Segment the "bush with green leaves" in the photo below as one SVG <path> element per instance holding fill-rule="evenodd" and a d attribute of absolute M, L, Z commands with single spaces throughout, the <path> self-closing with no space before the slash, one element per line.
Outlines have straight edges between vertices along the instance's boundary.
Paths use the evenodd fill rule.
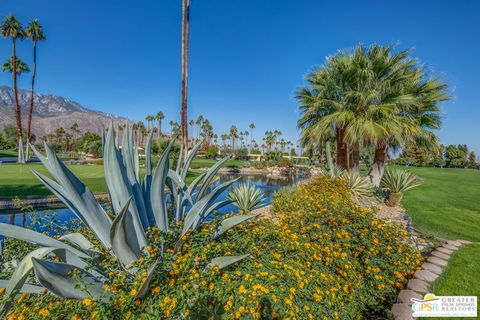
<path fill-rule="evenodd" d="M 264 194 L 252 184 L 244 183 L 230 190 L 228 194 L 228 198 L 238 209 L 240 213 L 248 213 L 257 208 L 261 206 L 265 199 Z"/>
<path fill-rule="evenodd" d="M 32 169 L 33 174 L 67 206 L 85 226 L 82 232 L 74 232 L 54 237 L 26 228 L 0 223 L 0 235 L 35 244 L 34 249 L 21 260 L 9 280 L 0 282 L 5 289 L 2 315 L 7 312 L 19 292 L 41 293 L 46 289 L 51 293 L 64 298 L 108 301 L 112 292 L 105 290 L 112 268 L 124 270 L 124 276 L 132 279 L 136 285 L 134 298 L 138 299 L 146 294 L 156 266 L 170 260 L 164 254 L 169 248 L 163 245 L 173 243 L 175 252 L 179 251 L 185 238 L 200 227 L 203 221 L 216 210 L 230 203 L 229 200 L 215 201 L 235 180 L 228 181 L 216 186 L 212 186 L 213 179 L 220 168 L 230 157 L 225 157 L 187 187 L 184 181 L 190 165 L 199 147 L 200 142 L 186 155 L 180 157 L 175 170 L 169 168 L 169 155 L 175 140 L 171 140 L 154 169 L 151 159 L 152 134 L 149 135 L 146 148 L 146 175 L 140 180 L 137 147 L 134 142 L 132 130 L 125 128 L 122 149 L 117 146 L 115 129 L 111 125 L 103 139 L 103 154 L 106 184 L 109 189 L 111 212 L 107 211 L 95 198 L 93 194 L 66 166 L 45 143 L 46 157 L 34 147 L 32 149 L 51 175 L 52 179 Z M 240 216 L 224 219 L 219 225 L 215 237 L 249 219 Z M 147 233 L 153 228 L 159 230 L 162 240 L 158 242 L 157 253 L 154 257 L 148 247 Z M 211 263 L 221 268 L 242 259 L 246 256 L 215 257 Z M 149 263 L 143 269 L 138 266 L 138 261 L 147 258 Z M 35 275 L 33 284 L 27 282 L 32 271 Z M 167 207 L 167 197 L 174 204 L 173 208 Z M 172 191 L 169 196 L 165 191 L 166 187 Z"/>
<path fill-rule="evenodd" d="M 380 187 L 387 189 L 389 193 L 386 204 L 390 206 L 397 206 L 400 202 L 402 198 L 404 192 L 421 185 L 422 181 L 418 177 L 412 173 L 408 171 L 399 169 L 387 169 L 384 174 L 380 183 Z"/>

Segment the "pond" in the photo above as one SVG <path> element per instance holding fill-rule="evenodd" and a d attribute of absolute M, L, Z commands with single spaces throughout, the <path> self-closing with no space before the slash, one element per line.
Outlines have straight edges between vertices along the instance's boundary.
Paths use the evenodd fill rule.
<path fill-rule="evenodd" d="M 255 187 L 261 190 L 266 198 L 264 205 L 270 204 L 273 198 L 273 194 L 281 188 L 290 187 L 307 178 L 306 176 L 295 175 L 278 178 L 274 178 L 263 175 L 249 175 L 227 174 L 218 174 L 219 178 L 215 184 L 216 185 L 235 178 L 239 178 L 239 180 L 234 183 L 233 187 L 234 187 L 242 183 L 247 183 L 255 185 Z M 0 212 L 0 222 L 5 223 L 11 223 L 12 219 L 16 225 L 29 225 L 33 220 L 37 221 L 43 217 L 55 217 L 56 223 L 61 224 L 74 218 L 77 219 L 70 209 L 65 207 L 58 207 L 54 208 L 42 208 L 36 209 L 33 213 L 27 212 Z M 238 211 L 234 205 L 230 204 L 218 210 L 220 214 L 224 214 Z M 227 198 L 228 190 L 219 195 L 218 200 L 224 200 Z M 39 229 L 39 231 L 45 231 L 43 228 L 35 227 L 35 229 Z"/>

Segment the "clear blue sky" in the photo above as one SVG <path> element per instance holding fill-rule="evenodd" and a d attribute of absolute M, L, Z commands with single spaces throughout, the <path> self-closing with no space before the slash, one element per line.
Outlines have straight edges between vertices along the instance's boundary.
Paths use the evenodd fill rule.
<path fill-rule="evenodd" d="M 296 88 L 303 84 L 303 76 L 316 65 L 322 64 L 326 56 L 344 48 L 350 48 L 359 43 L 398 43 L 399 48 L 413 48 L 415 56 L 450 84 L 453 100 L 444 104 L 444 123 L 440 136 L 443 143 L 466 143 L 478 153 L 480 149 L 480 107 L 477 99 L 480 89 L 480 45 L 478 35 L 480 28 L 480 2 L 472 0 L 385 1 L 251 0 L 192 0 L 189 116 L 196 118 L 200 113 L 210 119 L 216 132 L 224 134 L 233 123 L 241 130 L 246 130 L 249 123 L 254 122 L 257 128 L 253 134 L 257 137 L 266 130 L 279 129 L 291 140 L 296 140 L 297 103 L 293 98 Z M 38 18 L 45 27 L 48 41 L 39 45 L 38 92 L 62 95 L 89 107 L 139 120 L 162 109 L 168 120 L 179 120 L 180 92 L 180 32 L 181 0 L 110 1 L 2 0 L 0 4 L 0 16 L 13 13 L 25 24 L 32 18 Z M 19 48 L 19 56 L 27 62 L 31 61 L 30 43 L 22 43 Z M 6 60 L 10 53 L 10 43 L 6 40 L 0 40 L 0 59 Z M 9 76 L 3 73 L 0 77 L 0 84 L 11 84 Z M 28 87 L 29 76 L 19 80 L 22 87 Z"/>

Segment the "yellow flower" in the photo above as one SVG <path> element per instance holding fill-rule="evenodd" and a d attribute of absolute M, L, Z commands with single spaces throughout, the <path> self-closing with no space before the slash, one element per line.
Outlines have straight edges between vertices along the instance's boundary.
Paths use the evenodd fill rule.
<path fill-rule="evenodd" d="M 154 295 L 158 294 L 160 291 L 160 286 L 156 286 L 153 290 L 152 288 L 151 294 Z"/>
<path fill-rule="evenodd" d="M 48 316 L 49 312 L 47 308 L 43 308 L 39 310 L 38 314 L 43 317 L 44 317 Z"/>
<path fill-rule="evenodd" d="M 137 290 L 135 289 L 133 289 L 131 290 L 129 295 L 132 297 L 136 296 L 137 292 Z"/>
<path fill-rule="evenodd" d="M 76 314 L 74 314 L 71 319 L 72 320 L 82 320 L 81 317 Z"/>
<path fill-rule="evenodd" d="M 84 304 L 82 305 L 89 306 L 92 304 L 92 300 L 88 298 L 85 298 L 82 303 Z"/>

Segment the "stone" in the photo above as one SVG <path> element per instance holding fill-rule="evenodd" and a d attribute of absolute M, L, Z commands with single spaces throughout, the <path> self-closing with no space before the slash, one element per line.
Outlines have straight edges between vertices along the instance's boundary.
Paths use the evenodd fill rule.
<path fill-rule="evenodd" d="M 431 253 L 431 255 L 445 260 L 447 260 L 451 257 L 449 255 L 441 252 L 437 250 Z"/>
<path fill-rule="evenodd" d="M 397 303 L 392 306 L 392 313 L 395 320 L 410 320 L 414 319 L 412 316 L 412 310 L 410 305 L 406 304 L 401 304 Z"/>
<path fill-rule="evenodd" d="M 430 283 L 437 279 L 439 275 L 434 273 L 427 270 L 417 270 L 414 275 L 415 278 L 426 281 L 426 282 L 430 282 Z"/>
<path fill-rule="evenodd" d="M 455 240 L 458 242 L 462 244 L 472 244 L 472 242 L 467 240 Z"/>
<path fill-rule="evenodd" d="M 405 290 L 401 290 L 397 298 L 398 302 L 406 304 L 412 304 L 414 303 L 410 300 L 413 298 L 420 299 L 424 298 L 420 294 L 412 290 L 404 289 Z"/>
<path fill-rule="evenodd" d="M 442 247 L 438 247 L 436 250 L 449 255 L 453 253 L 453 251 L 449 249 Z"/>
<path fill-rule="evenodd" d="M 442 247 L 447 248 L 447 249 L 455 251 L 458 250 L 458 247 L 448 244 L 443 244 Z"/>
<path fill-rule="evenodd" d="M 448 240 L 444 242 L 446 243 L 444 244 L 455 246 L 455 247 L 459 247 L 463 244 L 457 241 L 449 240 Z"/>
<path fill-rule="evenodd" d="M 428 293 L 429 291 L 429 285 L 426 281 L 418 279 L 412 279 L 408 281 L 407 286 L 408 289 L 421 293 Z"/>
<path fill-rule="evenodd" d="M 430 263 L 424 263 L 423 265 L 422 263 L 422 268 L 425 270 L 429 271 L 438 275 L 440 275 L 441 274 L 443 270 L 440 266 Z"/>
<path fill-rule="evenodd" d="M 427 259 L 427 262 L 438 265 L 443 267 L 447 266 L 448 262 L 444 260 L 437 257 L 432 256 Z"/>

